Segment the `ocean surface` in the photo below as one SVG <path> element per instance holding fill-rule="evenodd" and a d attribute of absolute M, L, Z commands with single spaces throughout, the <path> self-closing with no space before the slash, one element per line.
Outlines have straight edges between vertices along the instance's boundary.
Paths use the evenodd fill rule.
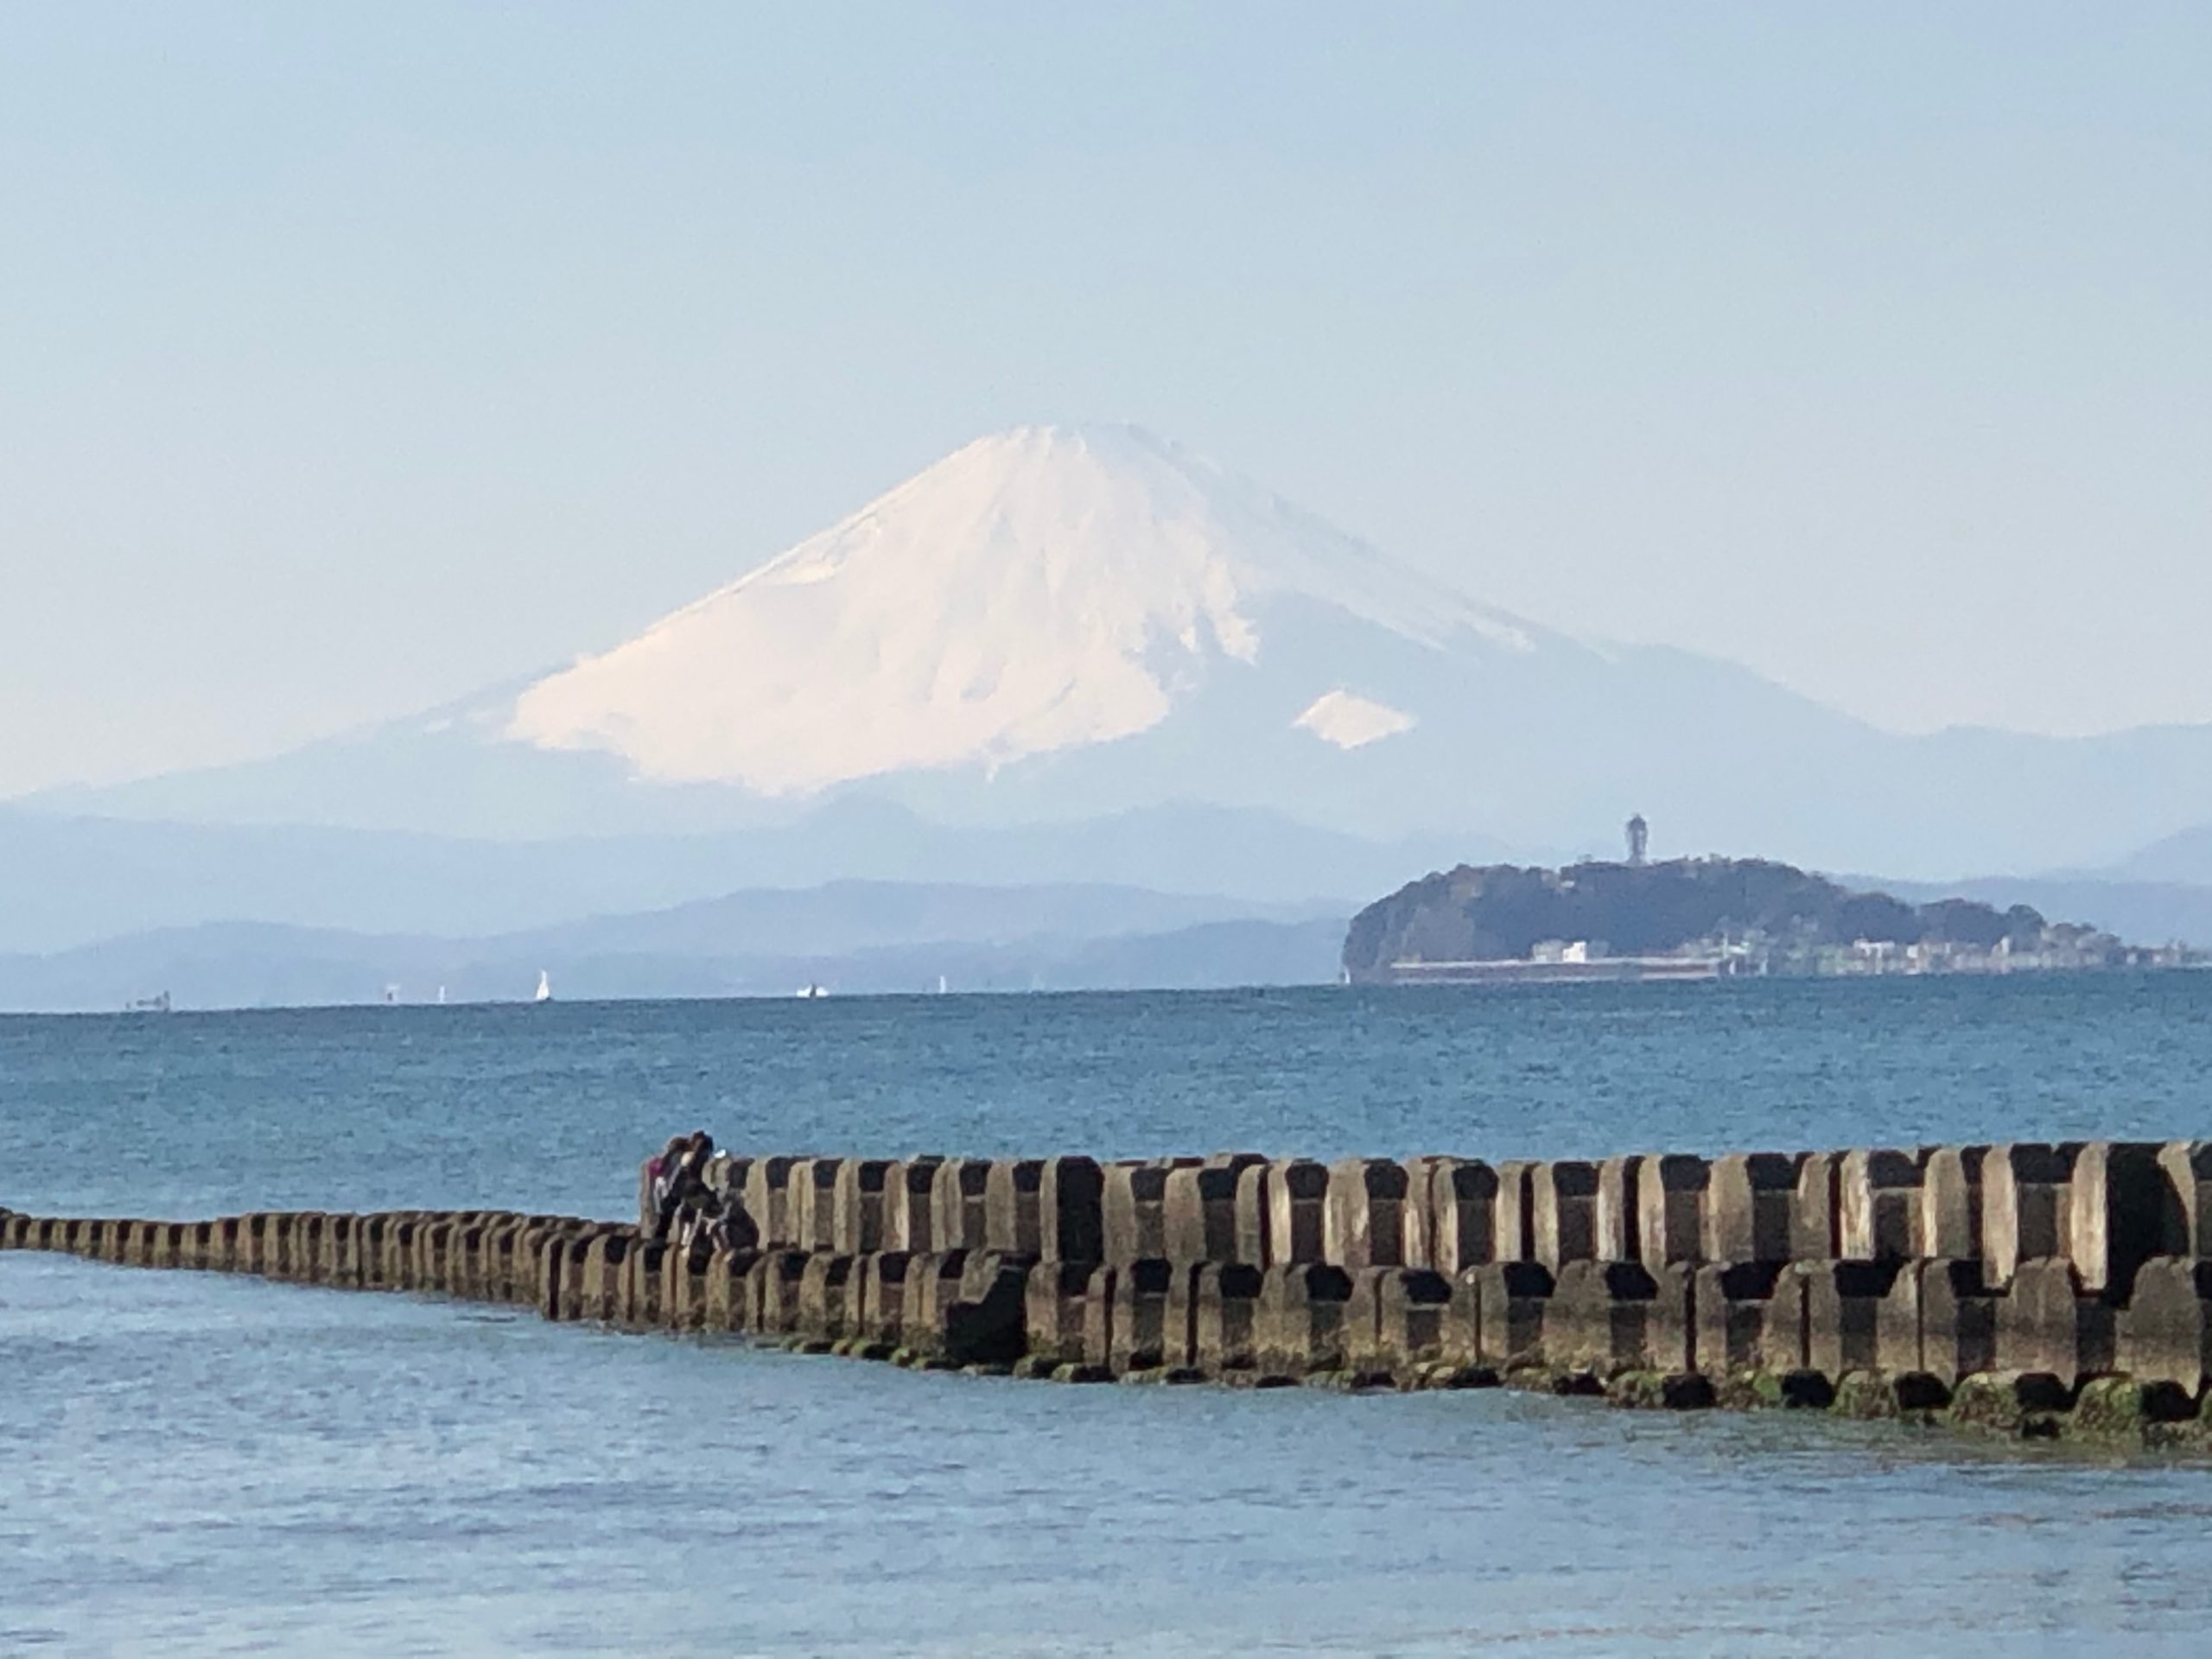
<path fill-rule="evenodd" d="M 1975 1442 L 1797 1415 L 1649 1414 L 1497 1393 L 1375 1398 L 1018 1384 L 543 1323 L 525 1313 L 0 1254 L 0 1654 L 2060 1654 L 2202 1655 L 2212 1643 L 2212 1466 Z M 483 1205 L 622 1216 L 645 1147 L 700 1124 L 732 1147 L 865 1153 L 1461 1152 L 1489 1157 L 2103 1136 L 2212 1136 L 2212 974 L 2131 977 L 869 1000 L 0 1019 L 0 1203 L 37 1211 L 199 1217 L 251 1208 Z"/>

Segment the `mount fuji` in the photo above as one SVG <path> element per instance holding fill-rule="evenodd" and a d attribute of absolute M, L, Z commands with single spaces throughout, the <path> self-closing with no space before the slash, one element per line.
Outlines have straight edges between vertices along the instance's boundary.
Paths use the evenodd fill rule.
<path fill-rule="evenodd" d="M 1607 645 L 1513 616 L 1427 577 L 1185 448 L 1127 427 L 1029 427 L 977 440 L 808 540 L 604 652 L 442 709 L 251 764 L 33 798 L 33 810 L 213 823 L 310 825 L 508 839 L 793 830 L 825 809 L 874 814 L 892 836 L 907 824 L 999 833 L 1147 815 L 1172 881 L 1180 811 L 1193 838 L 1277 821 L 1363 840 L 1569 854 L 1611 844 L 1618 823 L 1640 810 L 1670 847 L 1762 852 L 1816 867 L 1923 875 L 2097 863 L 2212 817 L 2212 728 L 2165 728 L 2069 741 L 1977 729 L 1902 737 L 1821 707 L 1735 665 L 1668 648 Z"/>

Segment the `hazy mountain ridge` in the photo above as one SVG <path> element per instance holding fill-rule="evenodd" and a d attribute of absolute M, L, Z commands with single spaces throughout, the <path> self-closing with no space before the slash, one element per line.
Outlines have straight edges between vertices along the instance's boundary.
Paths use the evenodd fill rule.
<path fill-rule="evenodd" d="M 408 1003 L 524 1001 L 545 970 L 563 999 L 784 995 L 813 983 L 845 994 L 1088 989 L 1217 988 L 1251 984 L 1325 982 L 1332 977 L 1344 925 L 1341 913 L 1292 919 L 1228 918 L 1159 926 L 1158 914 L 1194 903 L 1125 892 L 1126 923 L 1149 908 L 1154 925 L 1141 931 L 1121 925 L 1088 938 L 1045 933 L 995 936 L 986 928 L 943 938 L 901 938 L 890 927 L 868 944 L 837 938 L 838 906 L 823 895 L 770 894 L 788 930 L 734 939 L 721 947 L 646 918 L 624 918 L 504 938 L 462 940 L 233 922 L 161 930 L 44 956 L 0 955 L 0 1012 L 106 1012 L 166 992 L 178 1009 L 375 1003 L 391 997 Z M 958 893 L 907 893 L 916 925 Z M 1014 888 L 999 897 L 1001 912 L 1033 897 L 1041 916 L 1059 900 Z M 808 902 L 829 924 L 817 934 L 802 925 Z"/>
<path fill-rule="evenodd" d="M 1819 706 L 1738 666 L 1669 648 L 1611 646 L 1517 618 L 1423 576 L 1205 459 L 1128 429 L 1027 429 L 978 442 L 648 630 L 558 671 L 251 765 L 35 798 L 37 810 L 200 821 L 366 827 L 507 839 L 742 832 L 808 837 L 821 813 L 842 814 L 851 839 L 805 876 L 965 874 L 900 861 L 912 817 L 860 833 L 865 813 L 903 809 L 945 836 L 982 830 L 1083 836 L 1056 826 L 1190 807 L 1255 812 L 1371 842 L 1490 844 L 1541 857 L 1608 848 L 1606 827 L 1640 810 L 1669 846 L 1751 849 L 1809 868 L 1881 869 L 1925 880 L 1962 871 L 2097 868 L 2212 819 L 2212 728 L 2169 727 L 2068 741 L 1976 729 L 1903 737 Z M 1222 887 L 1218 841 L 1197 821 L 1160 823 L 1145 852 L 1142 884 L 1200 892 Z M 1363 871 L 1323 885 L 1352 893 L 1387 885 Z"/>
<path fill-rule="evenodd" d="M 317 826 L 227 826 L 66 818 L 0 807 L 0 952 L 51 952 L 157 927 L 245 920 L 372 932 L 478 937 L 676 906 L 735 892 L 810 887 L 846 879 L 943 887 L 1107 886 L 1201 897 L 1213 916 L 1269 914 L 1267 906 L 1333 903 L 1348 914 L 1357 895 L 1457 852 L 1465 838 L 1374 842 L 1257 812 L 1173 805 L 1076 824 L 963 830 L 930 823 L 887 802 L 835 801 L 791 823 L 711 835 L 503 842 Z"/>

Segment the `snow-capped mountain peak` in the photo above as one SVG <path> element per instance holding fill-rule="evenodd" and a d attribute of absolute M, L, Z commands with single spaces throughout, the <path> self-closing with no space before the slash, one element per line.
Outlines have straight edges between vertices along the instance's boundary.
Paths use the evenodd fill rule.
<path fill-rule="evenodd" d="M 737 784 L 762 795 L 798 795 L 868 776 L 972 766 L 991 770 L 1025 758 L 1127 738 L 1160 725 L 1195 688 L 1271 658 L 1274 613 L 1287 601 L 1427 649 L 1531 650 L 1533 629 L 1391 562 L 1373 549 L 1197 454 L 1133 428 L 1033 426 L 976 441 L 815 537 L 612 649 L 529 686 L 515 702 L 505 735 L 539 748 L 611 752 L 651 780 Z M 1338 675 L 1289 689 L 1281 719 L 1343 749 L 1380 741 L 1411 723 Z"/>

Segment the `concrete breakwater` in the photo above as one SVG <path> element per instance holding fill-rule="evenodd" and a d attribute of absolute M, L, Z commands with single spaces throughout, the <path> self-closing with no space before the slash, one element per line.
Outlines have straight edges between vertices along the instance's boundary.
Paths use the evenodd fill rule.
<path fill-rule="evenodd" d="M 688 1251 L 653 1243 L 636 1224 L 503 1212 L 259 1213 L 196 1223 L 0 1215 L 0 1247 L 54 1249 L 130 1265 L 237 1271 L 346 1288 L 416 1291 L 534 1306 L 547 1317 L 653 1329 L 733 1332 L 918 1366 L 977 1368 L 1059 1378 L 1409 1388 L 1512 1383 L 1650 1406 L 1792 1406 L 2144 1444 L 2212 1445 L 2204 1405 L 2212 1336 L 2212 1143 L 2086 1143 L 1495 1163 L 1452 1157 L 1316 1162 L 1239 1154 L 1105 1164 L 1082 1156 L 1027 1160 L 718 1157 L 709 1181 L 745 1205 L 762 1235 L 758 1251 Z"/>

